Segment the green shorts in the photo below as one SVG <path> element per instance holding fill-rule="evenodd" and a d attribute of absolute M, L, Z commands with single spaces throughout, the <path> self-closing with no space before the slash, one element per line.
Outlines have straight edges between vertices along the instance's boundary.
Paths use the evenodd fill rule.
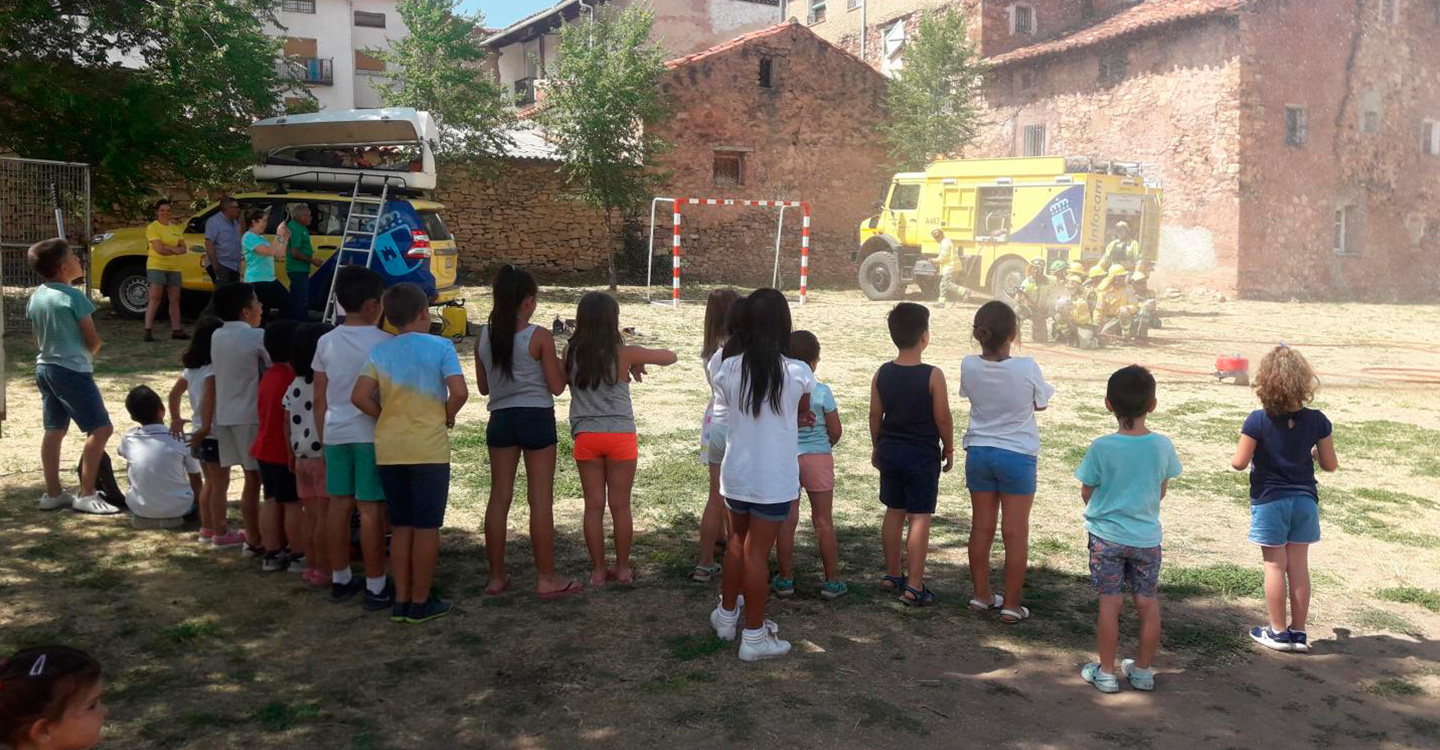
<path fill-rule="evenodd" d="M 376 464 L 374 443 L 352 443 L 323 446 L 326 465 L 326 491 L 331 496 L 354 496 L 358 501 L 377 502 L 385 500 Z"/>

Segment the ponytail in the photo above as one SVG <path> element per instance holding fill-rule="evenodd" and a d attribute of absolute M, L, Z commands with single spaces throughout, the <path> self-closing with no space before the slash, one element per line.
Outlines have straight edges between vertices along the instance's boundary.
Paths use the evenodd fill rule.
<path fill-rule="evenodd" d="M 537 295 L 538 287 L 533 277 L 524 269 L 512 264 L 506 264 L 499 269 L 492 284 L 493 307 L 488 320 L 492 363 L 508 378 L 513 375 L 514 343 L 520 307 L 525 299 Z"/>

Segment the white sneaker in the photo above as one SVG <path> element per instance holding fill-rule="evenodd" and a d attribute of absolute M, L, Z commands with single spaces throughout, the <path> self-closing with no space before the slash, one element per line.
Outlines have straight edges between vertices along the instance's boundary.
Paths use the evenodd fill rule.
<path fill-rule="evenodd" d="M 744 661 L 750 662 L 780 657 L 788 653 L 792 645 L 787 641 L 778 638 L 777 629 L 772 622 L 767 621 L 759 636 L 752 636 L 749 631 L 745 631 L 739 651 L 739 658 Z"/>
<path fill-rule="evenodd" d="M 721 605 L 717 604 L 710 617 L 710 622 L 715 631 L 717 637 L 724 641 L 730 642 L 735 640 L 740 616 L 738 608 L 734 614 L 727 617 Z"/>
<path fill-rule="evenodd" d="M 39 509 L 48 511 L 64 508 L 73 507 L 75 500 L 74 496 L 68 491 L 62 490 L 60 494 L 55 496 L 51 496 L 47 494 L 43 494 L 39 500 L 38 505 Z"/>
<path fill-rule="evenodd" d="M 120 513 L 120 508 L 110 504 L 101 498 L 97 493 L 74 499 L 72 509 L 77 512 L 98 515 L 111 515 Z"/>

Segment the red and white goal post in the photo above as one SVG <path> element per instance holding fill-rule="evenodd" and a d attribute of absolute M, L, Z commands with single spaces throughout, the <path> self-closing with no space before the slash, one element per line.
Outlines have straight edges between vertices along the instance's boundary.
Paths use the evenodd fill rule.
<path fill-rule="evenodd" d="M 667 202 L 672 204 L 672 222 L 671 245 L 672 267 L 671 306 L 678 306 L 680 298 L 681 272 L 681 246 L 682 206 L 689 205 L 757 207 L 766 208 L 779 208 L 775 245 L 774 268 L 772 274 L 772 286 L 778 286 L 781 239 L 786 209 L 799 208 L 802 214 L 802 225 L 799 282 L 799 304 L 804 305 L 807 296 L 810 247 L 810 233 L 811 217 L 809 203 L 804 201 L 722 199 L 710 198 L 673 198 L 657 197 L 652 200 L 650 217 L 646 296 L 651 301 L 655 245 L 654 236 L 657 207 L 660 203 Z"/>

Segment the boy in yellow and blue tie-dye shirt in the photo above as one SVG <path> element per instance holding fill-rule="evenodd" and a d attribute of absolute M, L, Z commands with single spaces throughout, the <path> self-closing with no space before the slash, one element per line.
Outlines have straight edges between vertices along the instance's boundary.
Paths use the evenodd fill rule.
<path fill-rule="evenodd" d="M 395 622 L 421 623 L 446 615 L 453 606 L 431 595 L 431 584 L 438 554 L 439 535 L 448 496 L 450 448 L 448 431 L 469 394 L 453 343 L 429 333 L 428 299 L 419 286 L 405 282 L 390 289 L 383 298 L 384 317 L 400 334 L 374 346 L 357 379 L 351 398 L 356 407 L 377 420 L 375 428 L 375 457 L 393 528 L 391 563 L 396 585 L 392 617 Z"/>

